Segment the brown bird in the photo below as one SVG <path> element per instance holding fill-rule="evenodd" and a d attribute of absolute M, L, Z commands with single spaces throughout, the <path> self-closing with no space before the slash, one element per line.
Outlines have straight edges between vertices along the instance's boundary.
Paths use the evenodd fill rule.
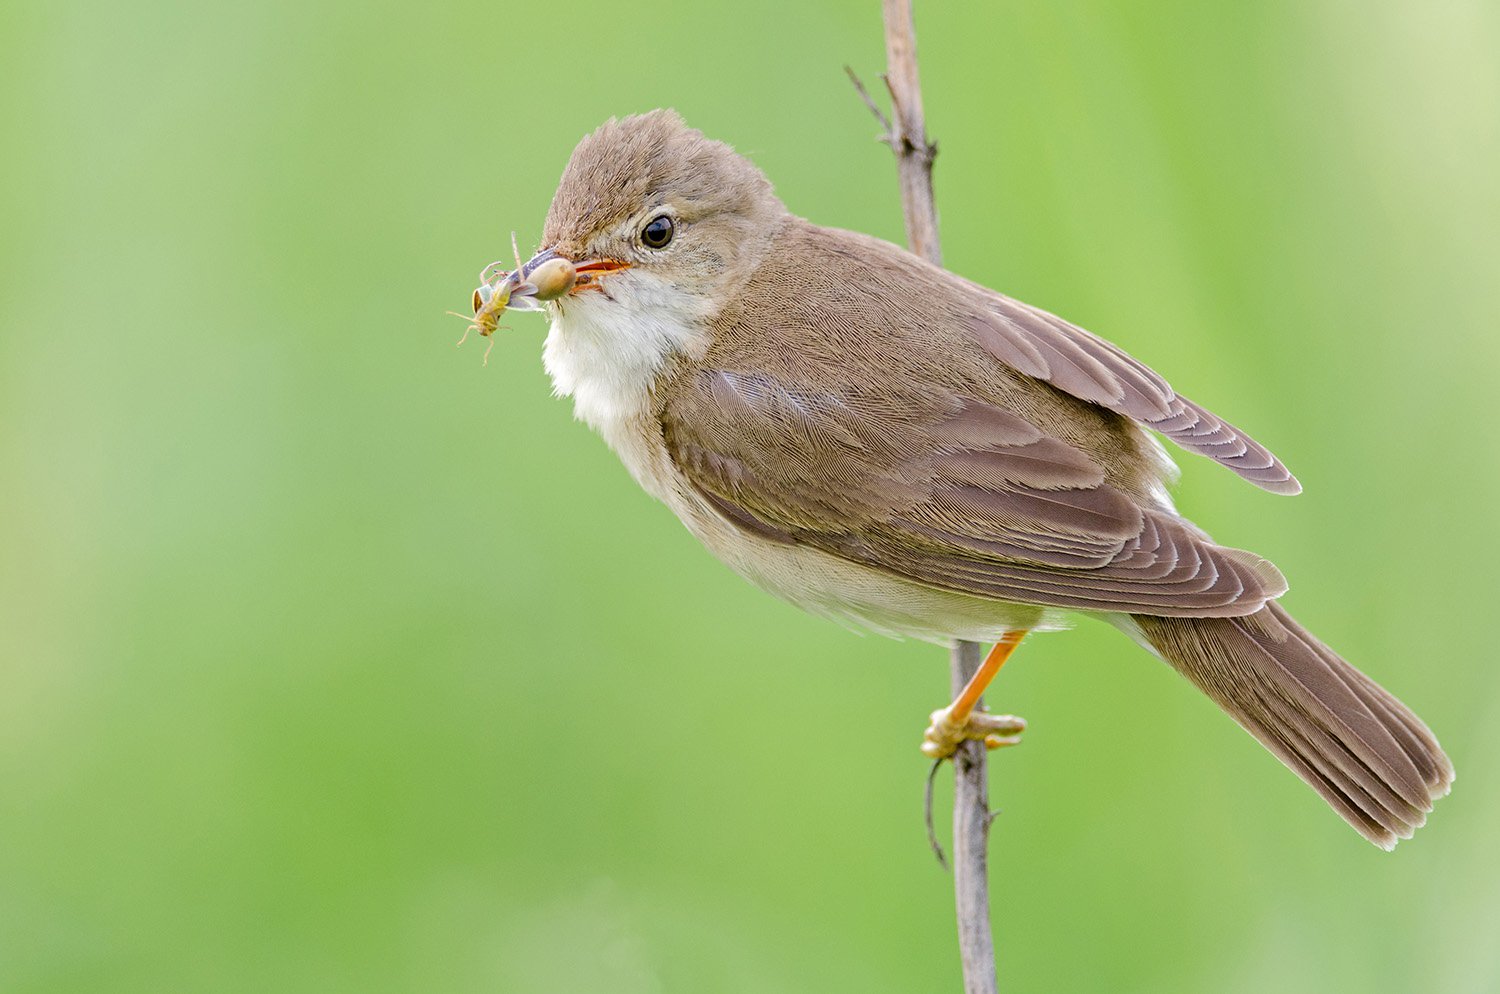
<path fill-rule="evenodd" d="M 577 145 L 551 205 L 540 251 L 522 270 L 545 285 L 521 285 L 510 305 L 547 309 L 552 323 L 543 358 L 559 394 L 573 396 L 577 416 L 599 431 L 646 490 L 667 504 L 716 556 L 755 583 L 807 610 L 875 631 L 948 643 L 956 639 L 997 642 L 984 667 L 954 705 L 936 712 L 922 747 L 930 756 L 948 755 L 965 738 L 1008 744 L 1022 723 L 974 710 L 985 684 L 1026 632 L 1059 628 L 1067 611 L 1105 619 L 1182 673 L 1312 787 L 1363 836 L 1387 850 L 1411 835 L 1452 782 L 1452 766 L 1428 728 L 1404 705 L 1308 633 L 1276 602 L 1288 586 L 1275 565 L 1251 553 L 1218 545 L 1174 508 L 1166 489 L 1177 472 L 1152 431 L 1274 493 L 1296 494 L 1299 483 L 1272 454 L 1242 431 L 1176 392 L 1161 376 L 1113 345 L 1048 313 L 970 282 L 878 238 L 814 225 L 788 212 L 761 171 L 731 148 L 689 128 L 671 111 L 609 121 Z"/>

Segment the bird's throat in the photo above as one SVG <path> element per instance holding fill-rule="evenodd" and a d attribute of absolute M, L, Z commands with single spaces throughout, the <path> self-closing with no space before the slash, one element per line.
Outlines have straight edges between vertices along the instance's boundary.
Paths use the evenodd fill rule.
<path fill-rule="evenodd" d="M 602 291 L 570 297 L 552 309 L 552 325 L 544 347 L 544 362 L 557 394 L 574 398 L 576 416 L 607 435 L 610 428 L 643 413 L 649 404 L 652 386 L 663 369 L 677 356 L 701 352 L 709 337 L 708 310 L 702 299 L 679 289 L 651 274 L 636 270 L 610 280 Z"/>

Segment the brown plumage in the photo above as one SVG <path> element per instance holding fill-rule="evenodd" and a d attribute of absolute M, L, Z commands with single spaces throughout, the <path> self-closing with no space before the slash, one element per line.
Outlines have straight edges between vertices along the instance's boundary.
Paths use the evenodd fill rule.
<path fill-rule="evenodd" d="M 1276 568 L 1251 554 L 1215 547 L 1187 522 L 1152 501 L 1157 469 L 1138 432 L 1101 402 L 1147 411 L 1145 384 L 1158 383 L 1157 410 L 1170 411 L 1177 398 L 1145 367 L 1118 359 L 1111 368 L 1076 346 L 1070 354 L 1060 343 L 1092 338 L 1055 320 L 1046 355 L 1029 368 L 1049 372 L 1052 386 L 997 360 L 989 341 L 973 334 L 975 318 L 1022 306 L 951 275 L 936 283 L 921 260 L 884 242 L 788 219 L 773 251 L 715 321 L 712 344 L 700 362 L 678 367 L 655 391 L 667 450 L 697 488 L 759 526 L 848 559 L 956 592 L 1067 608 L 1186 616 L 1248 614 L 1287 588 Z M 764 322 L 764 300 L 782 300 L 774 322 Z M 798 265 L 806 257 L 838 260 L 827 268 Z M 893 354 L 903 356 L 903 376 L 891 377 Z M 1291 477 L 1268 454 L 1264 463 Z M 1250 449 L 1233 444 L 1235 458 Z"/>
<path fill-rule="evenodd" d="M 574 394 L 579 415 L 599 429 L 647 489 L 668 503 L 717 555 L 759 584 L 812 610 L 886 630 L 934 638 L 978 638 L 1043 625 L 1061 609 L 1089 612 L 1119 626 L 1182 672 L 1329 801 L 1359 832 L 1383 847 L 1409 835 L 1451 781 L 1452 768 L 1428 730 L 1410 711 L 1300 628 L 1276 602 L 1287 586 L 1274 566 L 1252 553 L 1218 546 L 1174 509 L 1164 490 L 1173 470 L 1147 428 L 1277 494 L 1301 489 L 1286 467 L 1247 434 L 1176 393 L 1160 376 L 1107 341 L 865 235 L 823 228 L 787 214 L 758 170 L 727 147 L 686 128 L 674 114 L 659 112 L 607 124 L 575 150 L 548 217 L 544 253 L 622 263 L 590 293 L 557 300 L 545 359 L 561 393 Z M 650 222 L 673 235 L 665 247 L 642 241 Z"/>

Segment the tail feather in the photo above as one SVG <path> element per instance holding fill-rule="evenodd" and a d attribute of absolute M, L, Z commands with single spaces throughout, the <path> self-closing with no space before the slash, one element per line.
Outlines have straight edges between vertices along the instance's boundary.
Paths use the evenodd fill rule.
<path fill-rule="evenodd" d="M 1355 830 L 1387 850 L 1422 826 L 1436 798 L 1448 793 L 1454 768 L 1428 728 L 1397 699 L 1346 662 L 1299 625 L 1278 603 L 1270 602 L 1256 614 L 1235 618 L 1168 618 L 1137 615 L 1132 618 L 1145 642 L 1211 698 L 1322 796 Z"/>

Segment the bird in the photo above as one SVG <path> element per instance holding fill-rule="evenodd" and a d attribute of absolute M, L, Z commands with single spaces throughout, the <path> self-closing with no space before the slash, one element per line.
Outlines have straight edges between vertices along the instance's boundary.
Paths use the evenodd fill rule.
<path fill-rule="evenodd" d="M 1175 508 L 1168 491 L 1177 470 L 1157 436 L 1210 459 L 1271 494 L 1296 494 L 1301 484 L 1270 451 L 1237 427 L 1174 390 L 1162 376 L 1115 345 L 1039 308 L 1000 294 L 872 236 L 818 225 L 789 212 L 753 161 L 690 126 L 672 110 L 609 119 L 577 144 L 560 178 L 535 256 L 504 277 L 512 308 L 545 310 L 550 320 L 542 360 L 558 395 L 572 398 L 575 416 L 599 433 L 644 490 L 667 505 L 711 553 L 756 585 L 808 611 L 857 628 L 945 644 L 963 640 L 995 644 L 974 679 L 949 706 L 934 712 L 921 749 L 939 760 L 971 738 L 992 747 L 1014 743 L 1024 723 L 976 707 L 985 686 L 1028 633 L 1063 629 L 1073 614 L 1102 619 L 1183 675 L 1303 780 L 1363 837 L 1387 851 L 1414 833 L 1453 781 L 1453 766 L 1429 729 L 1410 709 L 1301 626 L 1279 602 L 1288 584 L 1275 565 L 1254 553 L 1219 545 Z"/>

